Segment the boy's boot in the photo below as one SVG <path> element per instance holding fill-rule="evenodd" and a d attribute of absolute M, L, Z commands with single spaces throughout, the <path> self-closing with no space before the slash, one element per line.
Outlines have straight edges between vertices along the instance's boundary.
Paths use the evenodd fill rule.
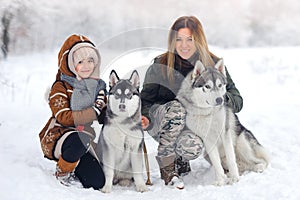
<path fill-rule="evenodd" d="M 163 179 L 165 183 L 165 185 L 173 186 L 179 189 L 183 189 L 184 188 L 184 184 L 182 180 L 179 177 L 175 170 L 175 155 L 170 155 L 172 156 L 157 156 L 156 158 L 160 167 L 161 179 Z"/>
<path fill-rule="evenodd" d="M 56 170 L 55 174 L 56 178 L 60 181 L 60 183 L 66 186 L 75 185 L 77 185 L 75 184 L 80 181 L 78 179 L 75 175 L 74 170 L 77 165 L 78 162 L 73 162 L 73 163 L 65 161 L 62 157 L 61 155 L 58 161 L 56 166 Z"/>

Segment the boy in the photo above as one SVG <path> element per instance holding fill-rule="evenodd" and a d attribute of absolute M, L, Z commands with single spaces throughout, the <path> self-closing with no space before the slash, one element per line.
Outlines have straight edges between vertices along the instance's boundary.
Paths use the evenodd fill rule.
<path fill-rule="evenodd" d="M 68 186 L 74 183 L 77 178 L 85 188 L 93 187 L 94 189 L 98 189 L 102 188 L 105 182 L 105 177 L 103 173 L 102 168 L 94 154 L 89 151 L 91 143 L 95 136 L 95 132 L 91 125 L 94 120 L 102 121 L 105 113 L 106 95 L 106 84 L 99 78 L 100 64 L 100 55 L 94 44 L 86 37 L 81 35 L 72 35 L 66 39 L 62 46 L 58 55 L 58 63 L 59 69 L 49 95 L 49 105 L 53 114 L 39 135 L 44 156 L 49 159 L 57 161 L 55 174 L 57 179 L 63 184 Z"/>

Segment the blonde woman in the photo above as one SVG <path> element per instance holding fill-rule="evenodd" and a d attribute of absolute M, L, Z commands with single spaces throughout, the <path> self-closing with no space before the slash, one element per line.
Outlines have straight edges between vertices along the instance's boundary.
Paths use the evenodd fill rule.
<path fill-rule="evenodd" d="M 160 169 L 161 177 L 164 181 L 166 185 L 171 185 L 179 189 L 185 188 L 181 177 L 189 173 L 190 169 L 189 161 L 198 157 L 203 152 L 203 145 L 201 139 L 185 127 L 185 117 L 186 113 L 184 108 L 175 98 L 182 82 L 185 77 L 194 67 L 195 62 L 200 59 L 205 66 L 213 66 L 220 59 L 210 52 L 202 26 L 199 20 L 193 16 L 182 16 L 176 20 L 169 31 L 168 42 L 168 51 L 154 59 L 154 63 L 149 67 L 146 73 L 142 91 L 141 90 L 142 104 L 142 112 L 143 116 L 142 121 L 143 128 L 159 143 L 157 159 Z M 226 104 L 232 108 L 234 112 L 239 112 L 242 108 L 243 104 L 243 100 L 239 92 L 226 69 L 227 82 Z"/>

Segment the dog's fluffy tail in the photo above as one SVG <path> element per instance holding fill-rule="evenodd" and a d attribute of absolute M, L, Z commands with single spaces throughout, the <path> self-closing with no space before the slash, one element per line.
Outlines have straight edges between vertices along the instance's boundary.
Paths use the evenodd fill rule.
<path fill-rule="evenodd" d="M 239 168 L 241 172 L 248 170 L 259 172 L 260 172 L 264 171 L 269 164 L 269 155 L 265 148 L 261 145 L 258 142 L 254 137 L 250 138 L 245 136 L 246 135 L 245 133 L 240 135 L 237 139 L 236 148 L 237 153 L 236 151 L 237 160 L 240 161 L 239 166 L 240 164 Z"/>
<path fill-rule="evenodd" d="M 268 166 L 270 162 L 270 158 L 269 154 L 265 148 L 262 145 L 258 144 L 260 145 L 256 145 L 254 148 L 255 154 L 257 157 L 258 158 L 259 158 L 265 161 L 266 166 Z"/>

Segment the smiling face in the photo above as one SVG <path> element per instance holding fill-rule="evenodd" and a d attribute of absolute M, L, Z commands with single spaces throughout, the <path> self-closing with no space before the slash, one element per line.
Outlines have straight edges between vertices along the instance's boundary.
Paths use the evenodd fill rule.
<path fill-rule="evenodd" d="M 80 60 L 77 64 L 75 68 L 75 70 L 80 78 L 89 78 L 94 71 L 95 67 L 95 63 L 93 58 L 88 58 L 86 59 Z"/>
<path fill-rule="evenodd" d="M 196 52 L 196 48 L 192 34 L 190 29 L 188 28 L 183 28 L 179 29 L 177 34 L 175 46 L 176 51 L 180 57 L 181 57 L 184 59 L 188 59 Z"/>

